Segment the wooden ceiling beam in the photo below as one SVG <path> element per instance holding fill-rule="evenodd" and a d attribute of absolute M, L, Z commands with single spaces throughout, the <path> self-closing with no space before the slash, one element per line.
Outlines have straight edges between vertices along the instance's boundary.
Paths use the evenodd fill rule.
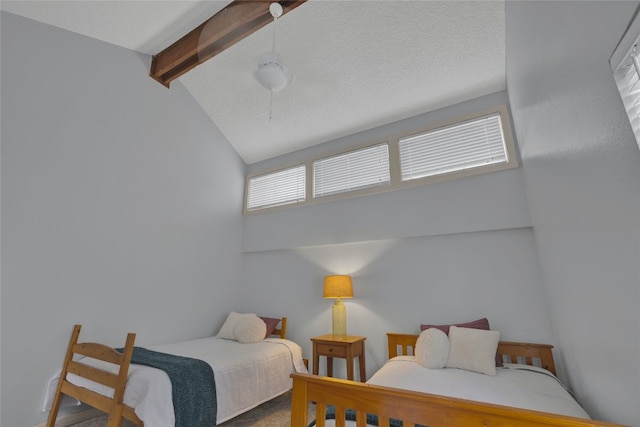
<path fill-rule="evenodd" d="M 153 57 L 150 72 L 150 76 L 168 88 L 171 81 L 218 54 L 274 20 L 269 10 L 272 0 L 235 0 L 199 26 L 171 45 Z M 306 0 L 278 1 L 283 9 L 283 15 L 304 3 Z"/>

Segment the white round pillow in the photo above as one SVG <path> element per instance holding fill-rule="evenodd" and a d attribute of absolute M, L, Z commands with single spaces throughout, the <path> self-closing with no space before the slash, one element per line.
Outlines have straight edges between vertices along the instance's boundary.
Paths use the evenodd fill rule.
<path fill-rule="evenodd" d="M 261 341 L 265 338 L 266 332 L 266 325 L 264 321 L 257 316 L 246 316 L 238 321 L 234 328 L 234 335 L 236 340 L 242 343 L 253 343 Z"/>
<path fill-rule="evenodd" d="M 414 349 L 414 355 L 418 363 L 426 368 L 435 369 L 445 368 L 449 354 L 449 340 L 446 334 L 442 331 L 436 328 L 430 328 L 421 332 Z"/>

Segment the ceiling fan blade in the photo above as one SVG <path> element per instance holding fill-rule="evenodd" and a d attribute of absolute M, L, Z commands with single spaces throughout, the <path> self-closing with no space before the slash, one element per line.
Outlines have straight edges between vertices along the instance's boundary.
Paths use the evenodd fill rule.
<path fill-rule="evenodd" d="M 269 10 L 272 0 L 235 0 L 223 9 L 177 41 L 153 57 L 151 65 L 150 76 L 168 88 L 171 81 L 216 55 L 274 20 Z M 278 1 L 283 10 L 282 16 L 307 1 L 306 0 Z"/>

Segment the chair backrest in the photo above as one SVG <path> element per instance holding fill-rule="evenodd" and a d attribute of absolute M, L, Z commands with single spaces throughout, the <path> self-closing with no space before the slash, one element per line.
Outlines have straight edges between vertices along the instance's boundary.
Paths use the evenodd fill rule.
<path fill-rule="evenodd" d="M 123 411 L 123 399 L 126 382 L 135 340 L 135 333 L 129 333 L 122 354 L 109 346 L 93 342 L 77 343 L 82 325 L 75 325 L 68 347 L 52 408 L 49 416 L 48 427 L 54 427 L 63 394 L 67 395 L 109 414 L 108 427 L 120 427 L 122 423 Z M 68 372 L 114 389 L 113 397 L 111 398 L 71 383 L 67 378 Z M 77 355 L 83 356 L 114 364 L 114 370 L 100 369 L 86 364 L 73 358 Z"/>

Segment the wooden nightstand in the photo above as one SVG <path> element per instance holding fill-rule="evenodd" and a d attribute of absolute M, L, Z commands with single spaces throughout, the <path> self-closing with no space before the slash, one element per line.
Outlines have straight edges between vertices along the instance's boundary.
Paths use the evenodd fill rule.
<path fill-rule="evenodd" d="M 327 364 L 327 376 L 333 377 L 333 358 L 336 357 L 346 359 L 347 373 L 347 379 L 354 380 L 354 359 L 358 356 L 359 373 L 360 381 L 366 381 L 365 353 L 364 344 L 366 337 L 358 336 L 347 336 L 341 337 L 330 334 L 320 336 L 311 338 L 313 345 L 313 374 L 317 375 L 319 371 L 319 362 L 320 356 L 325 356 Z"/>

